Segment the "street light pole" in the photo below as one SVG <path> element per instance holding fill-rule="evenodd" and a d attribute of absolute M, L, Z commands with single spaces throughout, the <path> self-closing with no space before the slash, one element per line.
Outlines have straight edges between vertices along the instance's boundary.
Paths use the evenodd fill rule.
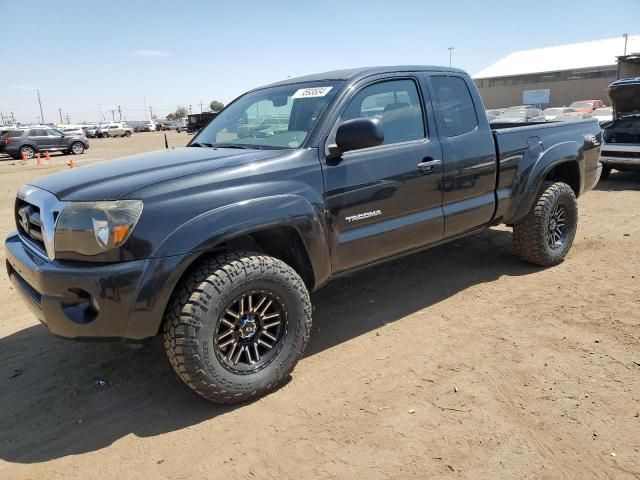
<path fill-rule="evenodd" d="M 448 47 L 449 53 L 449 67 L 452 67 L 452 53 L 454 49 L 454 47 Z"/>
<path fill-rule="evenodd" d="M 62 112 L 61 108 L 58 108 L 60 119 L 61 124 L 65 122 L 63 122 L 62 114 L 61 112 Z"/>
<path fill-rule="evenodd" d="M 627 54 L 627 49 L 628 37 L 628 33 L 624 33 L 623 35 L 624 39 L 624 54 L 622 55 L 626 56 Z"/>
<path fill-rule="evenodd" d="M 41 100 L 39 92 L 39 90 L 37 90 L 37 96 L 39 104 L 40 109 L 41 119 L 42 124 L 44 124 L 44 120 L 42 107 Z"/>

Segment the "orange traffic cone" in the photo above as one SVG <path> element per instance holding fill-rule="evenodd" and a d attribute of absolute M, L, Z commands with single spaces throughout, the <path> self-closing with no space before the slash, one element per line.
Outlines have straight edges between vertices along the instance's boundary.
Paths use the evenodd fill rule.
<path fill-rule="evenodd" d="M 73 159 L 71 159 L 69 163 L 69 168 L 73 168 L 75 167 L 75 163 Z"/>
<path fill-rule="evenodd" d="M 27 158 L 25 153 L 23 151 L 22 153 L 22 162 L 20 163 L 25 164 L 26 164 Z"/>
<path fill-rule="evenodd" d="M 51 160 L 50 156 L 49 151 L 46 151 L 45 154 L 46 160 L 49 161 Z"/>
<path fill-rule="evenodd" d="M 38 153 L 36 157 L 36 164 L 38 165 L 42 165 L 44 163 L 39 153 Z"/>

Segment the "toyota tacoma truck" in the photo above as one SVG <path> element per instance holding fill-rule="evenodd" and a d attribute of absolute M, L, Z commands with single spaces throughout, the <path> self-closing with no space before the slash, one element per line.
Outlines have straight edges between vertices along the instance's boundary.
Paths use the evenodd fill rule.
<path fill-rule="evenodd" d="M 250 91 L 227 106 L 183 148 L 168 149 L 82 167 L 38 179 L 19 189 L 15 205 L 16 230 L 6 238 L 6 265 L 10 279 L 40 321 L 56 336 L 86 340 L 142 341 L 161 334 L 170 363 L 179 377 L 194 391 L 213 402 L 230 403 L 250 400 L 281 386 L 301 356 L 311 333 L 312 309 L 309 293 L 336 277 L 390 259 L 455 240 L 499 224 L 512 225 L 515 250 L 525 261 L 550 267 L 564 260 L 574 240 L 578 219 L 576 198 L 591 189 L 599 179 L 601 130 L 596 120 L 564 123 L 501 125 L 490 127 L 480 95 L 468 74 L 455 68 L 410 66 L 341 70 L 287 80 Z M 239 125 L 271 123 L 287 124 L 270 135 L 238 136 Z"/>
<path fill-rule="evenodd" d="M 609 85 L 609 94 L 613 104 L 613 120 L 604 125 L 604 140 L 600 160 L 603 165 L 602 177 L 607 178 L 613 168 L 620 171 L 633 171 L 640 172 L 640 77 L 619 80 Z"/>

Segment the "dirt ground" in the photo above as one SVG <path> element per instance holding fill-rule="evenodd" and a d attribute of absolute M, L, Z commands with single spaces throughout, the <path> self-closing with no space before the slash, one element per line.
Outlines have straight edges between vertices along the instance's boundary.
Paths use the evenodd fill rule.
<path fill-rule="evenodd" d="M 580 224 L 574 247 L 564 264 L 547 270 L 530 266 L 512 256 L 510 231 L 497 229 L 337 280 L 313 295 L 315 309 L 313 333 L 308 350 L 285 387 L 251 404 L 232 407 L 211 406 L 183 386 L 171 370 L 158 341 L 136 352 L 122 345 L 84 344 L 55 338 L 31 316 L 10 287 L 5 275 L 0 276 L 0 302 L 5 313 L 0 318 L 0 479 L 116 478 L 139 479 L 367 478 L 572 479 L 640 479 L 640 175 L 616 173 L 579 200 Z M 22 165 L 14 160 L 0 160 L 0 232 L 3 236 L 13 229 L 12 207 L 16 190 L 29 179 L 65 169 L 69 156 L 53 156 L 51 166 Z M 74 159 L 77 165 L 163 147 L 162 134 L 149 132 L 126 139 L 92 140 L 88 153 Z M 189 137 L 171 132 L 169 145 L 182 146 Z"/>

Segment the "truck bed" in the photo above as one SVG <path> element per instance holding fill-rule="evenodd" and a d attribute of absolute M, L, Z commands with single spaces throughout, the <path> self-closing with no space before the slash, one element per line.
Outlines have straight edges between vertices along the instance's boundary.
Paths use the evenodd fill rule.
<path fill-rule="evenodd" d="M 519 196 L 535 195 L 535 187 L 527 181 L 536 176 L 531 173 L 545 167 L 545 157 L 557 158 L 559 154 L 575 161 L 577 175 L 572 186 L 577 196 L 592 187 L 598 178 L 598 162 L 602 140 L 602 131 L 596 119 L 589 119 L 572 122 L 533 122 L 525 124 L 503 124 L 495 123 L 491 125 L 496 149 L 498 166 L 496 185 L 496 211 L 493 223 L 510 223 L 519 219 L 524 213 L 523 206 L 528 202 L 512 201 Z"/>

